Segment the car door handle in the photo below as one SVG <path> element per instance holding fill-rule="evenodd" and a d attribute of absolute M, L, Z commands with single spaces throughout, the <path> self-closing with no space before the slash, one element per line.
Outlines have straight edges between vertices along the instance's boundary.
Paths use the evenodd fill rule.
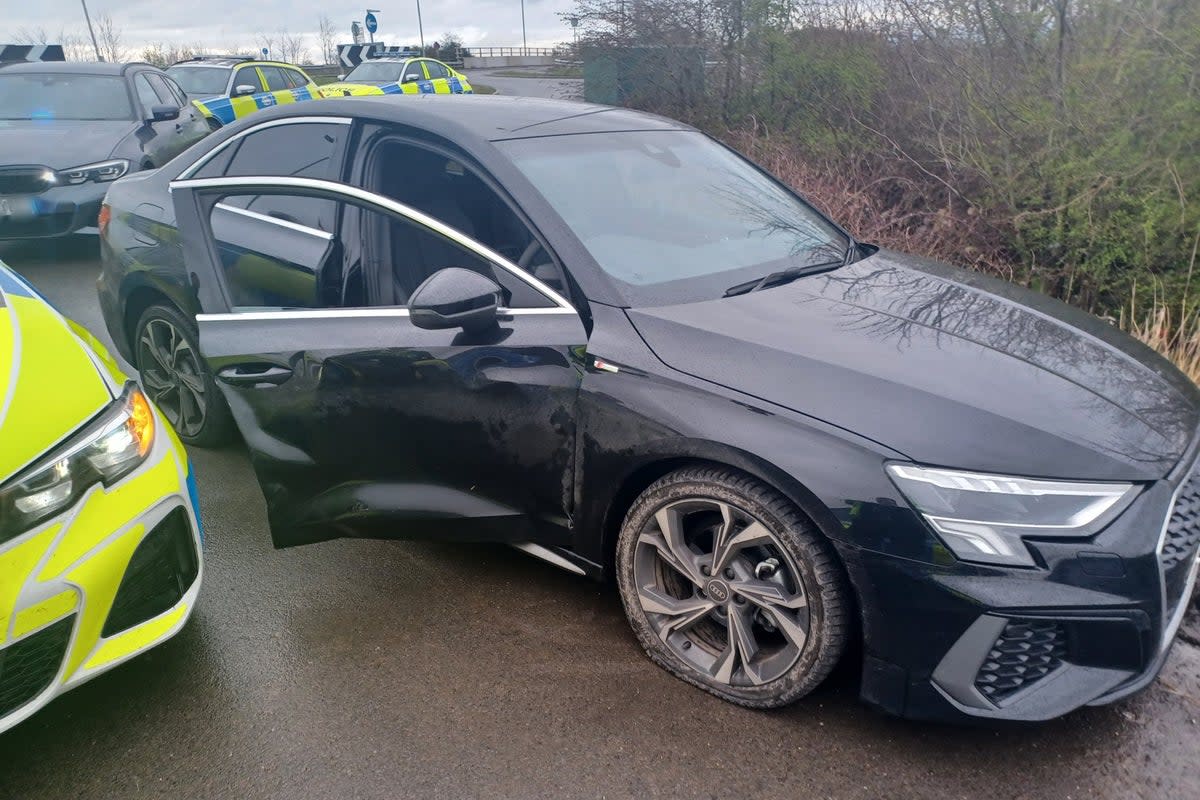
<path fill-rule="evenodd" d="M 252 366 L 236 366 L 223 369 L 217 373 L 217 377 L 224 382 L 233 385 L 281 384 L 291 377 L 293 371 L 287 367 L 251 365 Z"/>

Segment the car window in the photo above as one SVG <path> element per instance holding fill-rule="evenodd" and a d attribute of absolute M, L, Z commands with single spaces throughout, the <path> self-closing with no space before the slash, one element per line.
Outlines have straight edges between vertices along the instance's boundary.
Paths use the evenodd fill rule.
<path fill-rule="evenodd" d="M 209 65 L 176 65 L 167 68 L 167 74 L 173 78 L 184 92 L 199 98 L 222 94 L 226 92 L 231 71 L 228 67 L 221 68 Z"/>
<path fill-rule="evenodd" d="M 365 188 L 397 200 L 437 219 L 485 245 L 559 291 L 565 289 L 560 270 L 540 241 L 509 204 L 478 175 L 461 162 L 442 153 L 401 140 L 389 140 L 376 144 L 370 159 L 372 168 L 367 176 Z"/>
<path fill-rule="evenodd" d="M 340 176 L 339 156 L 343 139 L 348 134 L 349 126 L 324 123 L 295 123 L 268 127 L 250 133 L 231 144 L 197 171 L 195 177 L 269 176 L 314 178 L 328 180 L 338 180 Z M 300 196 L 264 195 L 243 197 L 228 202 L 242 202 L 245 209 L 328 232 L 334 231 L 336 221 L 335 209 L 329 200 Z"/>
<path fill-rule="evenodd" d="M 187 103 L 186 95 L 178 85 L 170 78 L 164 75 L 159 77 L 166 86 L 174 99 L 175 104 L 179 105 L 182 109 Z"/>
<path fill-rule="evenodd" d="M 438 61 L 428 60 L 424 62 L 430 79 L 449 78 L 449 73 L 446 67 Z"/>
<path fill-rule="evenodd" d="M 842 263 L 850 241 L 839 229 L 770 176 L 702 133 L 691 131 L 632 131 L 510 140 L 496 144 L 540 192 L 623 294 L 626 302 L 636 307 L 719 298 L 729 288 L 786 268 Z"/>
<path fill-rule="evenodd" d="M 233 84 L 233 90 L 242 85 L 249 85 L 253 87 L 256 94 L 265 90 L 255 67 L 242 67 L 237 72 Z"/>
<path fill-rule="evenodd" d="M 400 62 L 392 61 L 364 61 L 349 72 L 344 80 L 348 83 L 383 83 L 400 81 L 401 71 L 405 64 Z"/>
<path fill-rule="evenodd" d="M 38 73 L 22 72 L 13 74 L 0 74 L 0 120 L 132 120 L 140 117 L 133 109 L 124 77 L 69 73 Z"/>
<path fill-rule="evenodd" d="M 271 66 L 262 66 L 259 68 L 266 81 L 267 91 L 280 91 L 289 88 L 288 83 L 279 67 Z"/>
<path fill-rule="evenodd" d="M 160 103 L 173 106 L 181 106 L 181 104 L 175 96 L 161 75 L 153 73 L 145 73 L 147 78 L 159 99 Z"/>
<path fill-rule="evenodd" d="M 451 266 L 472 270 L 496 280 L 502 289 L 502 303 L 509 307 L 546 307 L 554 304 L 508 271 L 475 254 L 472 250 L 412 220 L 367 206 L 325 198 L 320 201 L 332 203 L 341 222 L 336 234 L 253 210 L 262 195 L 228 195 L 211 209 L 210 228 L 226 289 L 235 310 L 314 308 L 396 307 L 405 305 L 416 287 L 436 271 Z M 270 196 L 273 207 L 312 198 L 284 193 Z"/>
<path fill-rule="evenodd" d="M 307 86 L 308 82 L 304 74 L 297 70 L 287 69 L 283 70 L 286 79 L 287 79 L 291 88 L 302 88 Z"/>
<path fill-rule="evenodd" d="M 404 68 L 401 83 L 410 83 L 425 79 L 425 77 L 419 61 L 411 61 L 406 64 Z"/>
<path fill-rule="evenodd" d="M 148 117 L 151 109 L 156 105 L 162 102 L 151 85 L 145 72 L 136 73 L 134 80 L 135 89 L 140 103 L 145 113 L 144 115 Z"/>

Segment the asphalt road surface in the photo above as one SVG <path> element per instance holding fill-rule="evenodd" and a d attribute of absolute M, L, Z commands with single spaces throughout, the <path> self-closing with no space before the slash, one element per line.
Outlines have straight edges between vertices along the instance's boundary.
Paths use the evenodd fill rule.
<path fill-rule="evenodd" d="M 649 663 L 628 630 L 614 588 L 589 582 L 502 546 L 340 540 L 286 551 L 272 551 L 260 493 L 243 450 L 192 450 L 207 540 L 203 591 L 193 619 L 175 639 L 78 689 L 0 738 L 0 800 L 48 798 L 363 798 L 444 797 L 1057 798 L 1198 797 L 1200 648 L 1180 643 L 1160 680 L 1139 697 L 1044 725 L 990 729 L 923 725 L 884 717 L 858 704 L 855 669 L 845 666 L 812 696 L 781 712 L 754 712 L 726 704 L 669 676 Z M 94 237 L 33 248 L 0 248 L 0 257 L 29 278 L 55 305 L 106 340 L 93 290 L 98 267 Z"/>
<path fill-rule="evenodd" d="M 509 67 L 501 69 L 477 69 L 468 71 L 468 78 L 481 84 L 494 87 L 498 94 L 527 96 L 566 100 L 582 100 L 584 82 L 580 79 L 538 77 L 536 67 L 527 70 Z M 513 72 L 527 72 L 531 77 L 512 77 Z"/>

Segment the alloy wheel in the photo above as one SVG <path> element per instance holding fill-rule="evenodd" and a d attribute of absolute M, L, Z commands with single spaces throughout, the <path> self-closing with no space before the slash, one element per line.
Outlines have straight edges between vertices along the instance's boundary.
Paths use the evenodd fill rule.
<path fill-rule="evenodd" d="M 794 561 L 771 528 L 746 511 L 731 504 L 710 498 L 692 498 L 666 503 L 649 518 L 637 537 L 633 561 L 633 574 L 638 600 L 653 631 L 676 657 L 714 681 L 733 687 L 757 687 L 780 678 L 797 662 L 809 637 L 810 621 L 807 594 Z"/>
<path fill-rule="evenodd" d="M 180 435 L 187 437 L 196 436 L 204 426 L 207 407 L 204 375 L 199 358 L 186 336 L 167 320 L 153 318 L 144 325 L 139 338 L 137 360 L 142 382 L 148 394 Z"/>

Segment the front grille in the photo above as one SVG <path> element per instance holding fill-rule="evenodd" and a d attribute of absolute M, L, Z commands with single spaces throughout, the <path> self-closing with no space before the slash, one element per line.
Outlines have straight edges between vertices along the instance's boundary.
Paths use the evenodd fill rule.
<path fill-rule="evenodd" d="M 999 702 L 1040 680 L 1058 668 L 1066 654 L 1066 631 L 1059 622 L 1015 619 L 1008 622 L 989 652 L 975 679 L 975 687 L 993 702 Z"/>
<path fill-rule="evenodd" d="M 72 615 L 0 650 L 0 718 L 24 706 L 46 690 L 57 676 L 69 642 L 75 619 Z"/>
<path fill-rule="evenodd" d="M 37 166 L 15 167 L 0 168 L 0 195 L 37 194 L 51 187 L 51 181 L 47 178 L 54 174 L 45 167 Z"/>
<path fill-rule="evenodd" d="M 143 539 L 131 558 L 102 631 L 102 636 L 108 636 L 135 626 L 168 610 L 177 604 L 196 579 L 199 568 L 197 553 L 187 516 L 182 508 L 176 508 Z"/>
<path fill-rule="evenodd" d="M 1161 550 L 1160 559 L 1163 569 L 1168 570 L 1182 562 L 1190 562 L 1190 558 L 1200 541 L 1200 470 L 1193 470 L 1179 492 L 1167 526 Z"/>
<path fill-rule="evenodd" d="M 68 211 L 49 214 L 45 214 L 24 218 L 6 217 L 0 216 L 0 238 L 30 238 L 58 236 L 70 232 L 74 219 L 74 212 Z"/>

